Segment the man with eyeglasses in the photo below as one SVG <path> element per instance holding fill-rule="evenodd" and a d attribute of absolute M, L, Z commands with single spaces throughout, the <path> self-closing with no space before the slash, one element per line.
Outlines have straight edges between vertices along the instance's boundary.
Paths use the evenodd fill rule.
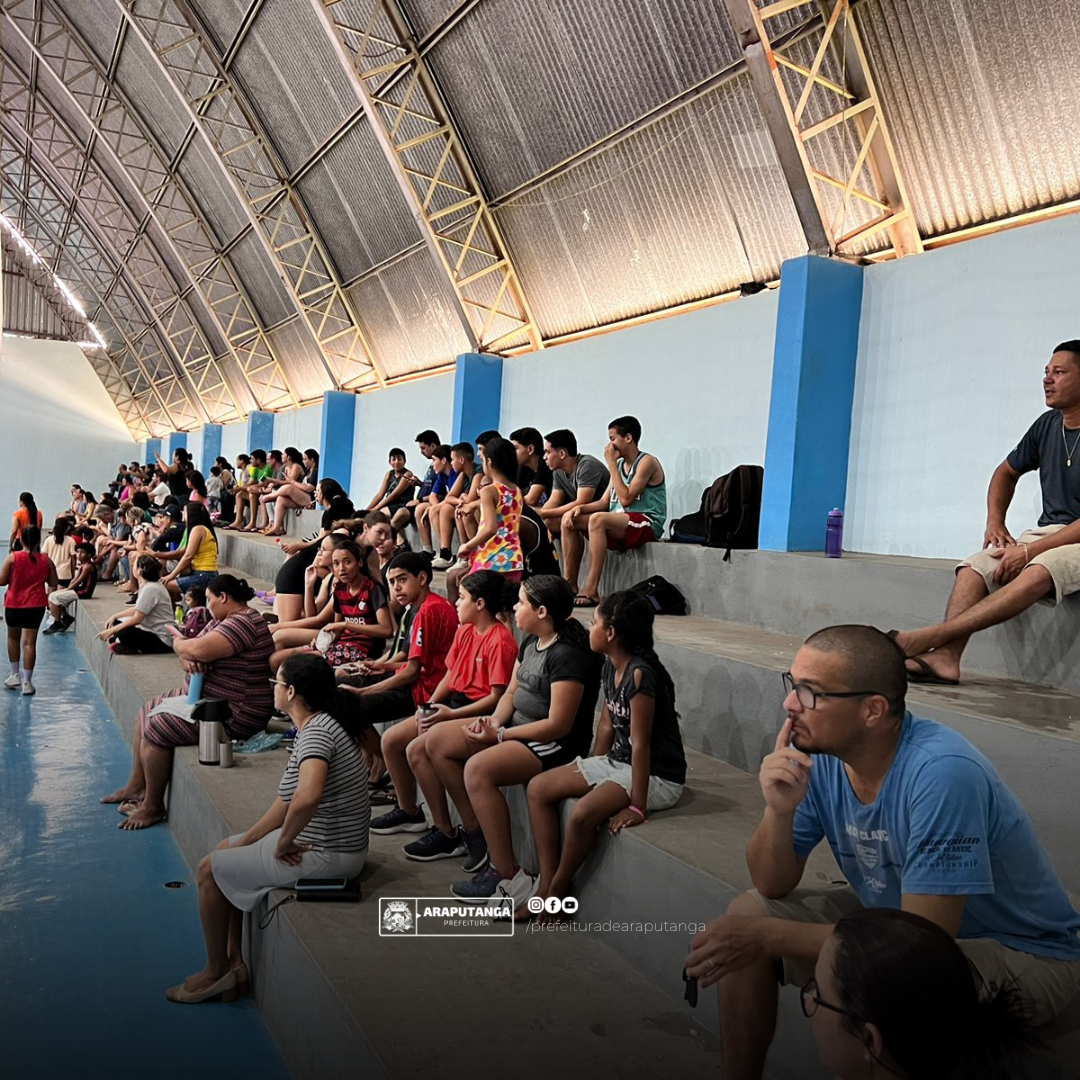
<path fill-rule="evenodd" d="M 737 898 L 694 939 L 685 970 L 704 987 L 719 982 L 724 1080 L 759 1080 L 776 1024 L 778 983 L 802 987 L 813 975 L 817 955 L 842 915 L 863 907 L 900 908 L 934 921 L 954 937 L 987 984 L 1014 985 L 1038 1024 L 1051 1020 L 1080 992 L 1080 921 L 1040 845 L 1024 809 L 980 751 L 951 729 L 905 712 L 906 678 L 903 654 L 885 634 L 868 626 L 838 626 L 819 631 L 807 640 L 784 677 L 786 718 L 773 751 L 762 762 L 759 778 L 767 807 L 746 849 L 753 890 Z M 799 888 L 808 856 L 826 838 L 848 884 Z"/>

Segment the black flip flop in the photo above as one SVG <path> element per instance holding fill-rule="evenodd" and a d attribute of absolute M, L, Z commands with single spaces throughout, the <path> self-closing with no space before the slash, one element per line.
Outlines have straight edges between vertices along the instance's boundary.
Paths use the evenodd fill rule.
<path fill-rule="evenodd" d="M 960 685 L 960 680 L 947 678 L 934 671 L 927 662 L 920 657 L 906 658 L 920 669 L 916 672 L 907 671 L 909 681 L 917 683 L 956 686 Z"/>
<path fill-rule="evenodd" d="M 579 593 L 575 596 L 573 605 L 575 609 L 586 609 L 598 607 L 599 600 L 582 593 Z"/>

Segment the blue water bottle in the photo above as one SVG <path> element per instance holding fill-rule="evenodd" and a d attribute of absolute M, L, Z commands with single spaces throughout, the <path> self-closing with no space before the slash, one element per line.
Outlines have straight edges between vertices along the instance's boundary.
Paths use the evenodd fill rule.
<path fill-rule="evenodd" d="M 840 558 L 842 554 L 843 524 L 843 513 L 839 508 L 835 508 L 827 515 L 827 525 L 825 549 L 825 556 L 831 558 Z"/>
<path fill-rule="evenodd" d="M 192 673 L 189 685 L 188 702 L 191 704 L 195 704 L 201 699 L 204 679 L 204 674 L 201 672 Z"/>

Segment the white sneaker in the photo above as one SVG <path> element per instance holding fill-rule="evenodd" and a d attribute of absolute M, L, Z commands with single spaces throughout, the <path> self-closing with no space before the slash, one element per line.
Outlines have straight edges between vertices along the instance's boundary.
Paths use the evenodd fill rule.
<path fill-rule="evenodd" d="M 515 912 L 523 906 L 536 894 L 538 886 L 538 877 L 530 873 L 525 868 L 520 868 L 512 879 L 504 879 L 498 883 L 495 896 L 510 898 L 513 902 Z"/>
<path fill-rule="evenodd" d="M 36 688 L 31 682 L 27 681 L 22 683 L 22 696 L 30 696 L 36 694 Z"/>
<path fill-rule="evenodd" d="M 469 559 L 463 557 L 456 560 L 450 568 L 452 570 L 467 570 L 470 565 Z"/>
<path fill-rule="evenodd" d="M 17 673 L 13 673 L 8 676 L 4 683 L 4 686 L 9 689 L 19 689 L 22 681 L 21 676 Z"/>
<path fill-rule="evenodd" d="M 453 565 L 453 560 L 439 556 L 433 559 L 431 565 L 434 570 L 445 570 L 449 568 Z"/>

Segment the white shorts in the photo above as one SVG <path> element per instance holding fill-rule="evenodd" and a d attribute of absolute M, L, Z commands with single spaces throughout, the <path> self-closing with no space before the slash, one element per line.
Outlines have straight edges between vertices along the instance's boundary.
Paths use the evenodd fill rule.
<path fill-rule="evenodd" d="M 48 603 L 59 606 L 70 612 L 70 608 L 78 599 L 77 593 L 72 589 L 59 589 L 48 595 Z"/>
<path fill-rule="evenodd" d="M 274 858 L 273 854 L 281 829 L 276 829 L 261 840 L 247 846 L 215 850 L 211 854 L 211 864 L 215 881 L 231 904 L 243 911 L 252 911 L 262 898 L 273 889 L 292 887 L 298 879 L 306 877 L 337 877 L 354 878 L 362 871 L 367 852 L 354 853 L 320 850 L 305 852 L 299 865 L 288 865 Z M 237 834 L 228 838 L 232 844 L 241 839 L 244 834 Z"/>
<path fill-rule="evenodd" d="M 632 770 L 630 765 L 613 761 L 608 756 L 593 756 L 587 758 L 577 757 L 573 763 L 586 781 L 593 787 L 606 782 L 611 782 L 621 785 L 629 796 L 632 792 Z M 683 791 L 683 786 L 650 774 L 646 811 L 657 811 L 671 808 L 677 803 Z"/>
<path fill-rule="evenodd" d="M 1049 593 L 1038 602 L 1053 606 L 1072 593 L 1080 590 L 1080 544 L 1068 544 L 1056 547 L 1032 558 L 1028 566 L 1041 565 L 1050 575 L 1053 581 L 1053 593 Z M 991 593 L 1000 587 L 993 579 L 1000 562 L 989 554 L 989 549 L 973 554 L 958 564 L 957 569 L 966 566 L 980 573 Z M 1060 531 L 1064 525 L 1051 525 L 1024 531 L 1016 539 L 1018 544 L 1031 543 Z"/>

